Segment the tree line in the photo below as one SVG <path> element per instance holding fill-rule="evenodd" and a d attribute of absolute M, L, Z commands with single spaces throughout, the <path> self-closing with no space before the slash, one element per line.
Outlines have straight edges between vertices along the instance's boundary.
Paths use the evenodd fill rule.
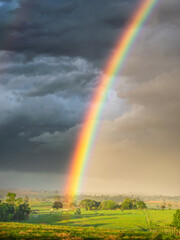
<path fill-rule="evenodd" d="M 16 198 L 16 194 L 14 193 L 9 192 L 8 194 L 7 192 L 7 197 L 5 201 L 6 202 L 0 202 L 0 221 L 4 222 L 13 221 L 22 221 L 28 218 L 29 214 L 30 214 L 31 210 L 28 203 L 28 198 L 22 199 L 24 198 Z"/>
<path fill-rule="evenodd" d="M 117 204 L 115 201 L 111 200 L 106 200 L 101 202 L 99 201 L 89 199 L 85 199 L 81 200 L 79 204 L 77 204 L 73 202 L 69 204 L 70 209 L 71 208 L 76 207 L 84 208 L 86 210 L 108 210 L 119 209 L 123 210 L 138 209 L 143 209 L 147 208 L 146 204 L 143 201 L 134 199 L 127 198 L 121 203 L 123 204 Z M 63 206 L 62 202 L 58 201 L 55 201 L 52 207 L 56 209 L 62 208 Z"/>
<path fill-rule="evenodd" d="M 94 200 L 86 199 L 82 200 L 79 204 L 79 206 L 85 208 L 87 210 L 95 210 L 99 209 L 104 210 L 108 210 L 119 209 L 123 210 L 134 209 L 143 209 L 147 208 L 146 204 L 143 201 L 134 199 L 127 198 L 121 203 L 123 204 L 117 204 L 112 200 L 108 200 L 100 202 Z"/>

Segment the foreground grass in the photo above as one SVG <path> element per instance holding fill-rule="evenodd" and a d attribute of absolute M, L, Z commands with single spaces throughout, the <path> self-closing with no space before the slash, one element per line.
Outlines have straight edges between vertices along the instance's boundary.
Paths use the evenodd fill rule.
<path fill-rule="evenodd" d="M 0 223 L 0 239 L 3 240 L 8 239 L 6 240 L 34 239 L 32 240 L 43 239 L 48 239 L 52 240 L 61 239 L 83 240 L 87 239 L 91 240 L 95 239 L 118 240 L 125 239 L 129 240 L 131 239 L 148 240 L 152 239 L 157 240 L 161 240 L 180 239 L 180 238 L 172 233 L 148 232 L 126 231 L 113 230 L 92 228 L 88 228 L 70 227 L 64 226 L 42 225 L 22 223 Z"/>

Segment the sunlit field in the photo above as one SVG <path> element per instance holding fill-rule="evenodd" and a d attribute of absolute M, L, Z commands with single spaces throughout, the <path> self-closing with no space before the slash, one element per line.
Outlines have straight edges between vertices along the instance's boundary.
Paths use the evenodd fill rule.
<path fill-rule="evenodd" d="M 116 240 L 127 239 L 137 239 L 141 240 L 145 239 L 149 240 L 151 239 L 158 240 L 162 240 L 179 239 L 179 233 L 176 231 L 127 231 L 123 230 L 123 231 L 112 229 L 106 229 L 90 227 L 88 228 L 81 227 L 60 226 L 40 224 L 13 223 L 0 223 L 0 239 L 4 240 L 7 239 L 11 240 L 12 239 L 73 239 L 77 239 L 81 240 L 86 239 L 104 239 L 108 240 L 112 239 L 113 240 L 118 239 Z"/>
<path fill-rule="evenodd" d="M 116 210 L 95 210 L 89 211 L 81 210 L 81 216 L 75 216 L 73 211 L 59 210 L 55 210 L 51 211 L 51 205 L 47 203 L 43 203 L 42 205 L 38 205 L 38 203 L 34 203 L 32 206 L 32 210 L 39 210 L 39 211 L 32 213 L 29 218 L 26 222 L 30 223 L 47 224 L 66 226 L 88 227 L 103 228 L 109 229 L 132 230 L 143 231 L 147 231 L 151 229 L 162 228 L 169 228 L 170 224 L 172 223 L 173 217 L 175 210 Z"/>
<path fill-rule="evenodd" d="M 74 239 L 157 239 L 179 239 L 178 230 L 174 229 L 171 224 L 172 224 L 173 216 L 176 210 L 175 209 L 155 210 L 150 209 L 144 210 L 96 210 L 86 211 L 81 207 L 81 215 L 75 215 L 73 210 L 60 209 L 58 210 L 52 210 L 52 202 L 32 201 L 30 204 L 32 212 L 29 216 L 29 219 L 20 223 L 11 222 L 5 223 L 0 223 L 0 239 Z"/>
<path fill-rule="evenodd" d="M 179 239 L 178 232 L 170 226 L 175 210 L 146 210 L 127 210 L 123 211 L 119 210 L 110 210 L 88 211 L 82 211 L 81 216 L 75 216 L 73 212 L 66 212 L 61 210 L 55 211 L 52 213 L 48 212 L 49 206 L 45 207 L 36 214 L 31 214 L 27 223 L 0 223 L 0 239 L 72 239 L 150 239 Z"/>

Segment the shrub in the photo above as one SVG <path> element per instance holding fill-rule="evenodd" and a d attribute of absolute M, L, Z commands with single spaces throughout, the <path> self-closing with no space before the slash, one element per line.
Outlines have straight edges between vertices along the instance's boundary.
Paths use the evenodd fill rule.
<path fill-rule="evenodd" d="M 58 209 L 63 207 L 63 206 L 62 202 L 57 201 L 55 202 L 54 202 L 52 207 L 58 210 Z"/>
<path fill-rule="evenodd" d="M 174 213 L 173 222 L 173 226 L 178 227 L 176 228 L 180 229 L 180 209 L 177 209 L 175 215 Z"/>
<path fill-rule="evenodd" d="M 79 208 L 78 207 L 74 213 L 76 215 L 81 215 L 81 209 Z"/>

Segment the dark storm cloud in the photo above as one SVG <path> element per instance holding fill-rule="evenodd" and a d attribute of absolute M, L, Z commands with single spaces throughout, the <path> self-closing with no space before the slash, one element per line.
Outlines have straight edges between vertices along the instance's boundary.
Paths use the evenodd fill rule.
<path fill-rule="evenodd" d="M 37 134 L 41 132 L 45 126 L 38 124 L 33 125 L 33 122 L 24 117 L 18 117 L 7 124 L 1 125 L 0 136 L 0 148 L 1 170 L 10 170 L 32 172 L 57 172 L 63 173 L 67 167 L 68 161 L 72 148 L 74 140 L 76 133 L 76 128 L 69 129 L 68 131 L 56 132 L 52 133 L 46 132 L 40 137 L 35 137 L 31 139 L 31 135 L 36 133 Z M 45 131 L 49 130 L 53 130 L 56 126 L 46 126 Z"/>
<path fill-rule="evenodd" d="M 2 63 L 0 67 L 1 76 L 0 97 L 0 155 L 1 169 L 7 169 L 23 171 L 48 171 L 55 172 L 58 164 L 63 172 L 68 162 L 69 157 L 76 134 L 76 125 L 80 122 L 90 94 L 96 83 L 97 70 L 93 68 L 87 61 L 79 58 L 59 57 L 39 56 L 27 62 L 24 54 L 17 54 L 12 52 L 0 51 L 0 60 Z M 51 160 L 52 165 L 48 166 Z"/>
<path fill-rule="evenodd" d="M 26 57 L 22 54 L 16 54 L 12 52 L 6 52 L 1 51 L 0 54 L 0 60 L 2 63 L 0 67 L 1 78 L 1 82 L 4 86 L 7 89 L 18 92 L 21 92 L 21 96 L 27 97 L 44 96 L 48 94 L 58 94 L 62 98 L 70 98 L 74 96 L 78 98 L 83 98 L 87 99 L 96 85 L 97 80 L 100 73 L 99 70 L 85 60 L 81 58 L 60 57 L 40 56 L 34 58 L 30 61 L 25 61 Z"/>
<path fill-rule="evenodd" d="M 101 73 L 98 66 L 102 66 L 109 53 L 112 49 L 116 40 L 139 0 L 58 0 L 24 0 L 18 5 L 16 1 L 0 1 L 0 22 L 0 49 L 0 76 L 0 160 L 1 170 L 56 172 L 64 172 L 67 165 L 77 131 L 91 94 L 97 83 L 98 77 Z M 149 78 L 153 79 L 158 75 L 177 67 L 179 56 L 179 34 L 177 30 L 180 23 L 178 14 L 180 5 L 179 0 L 161 0 L 153 14 L 153 18 L 146 24 L 145 37 L 136 48 L 133 57 L 129 57 L 128 67 L 124 71 L 124 75 L 128 77 L 127 86 L 131 80 L 136 84 L 140 84 Z M 148 94 L 146 87 L 140 91 L 132 91 L 120 96 L 126 98 L 129 102 L 137 104 L 142 101 L 145 105 Z M 155 91 L 153 87 L 150 93 L 153 105 L 159 106 L 153 96 Z M 118 106 L 114 108 L 118 112 L 121 107 Z M 115 134 L 119 134 L 118 127 Z M 157 112 L 162 112 L 160 107 Z M 150 54 L 154 57 L 149 58 Z"/>
<path fill-rule="evenodd" d="M 5 24 L 1 23 L 0 28 L 7 31 L 7 39 L 1 38 L 1 48 L 8 50 L 30 52 L 34 54 L 46 53 L 47 54 L 71 56 L 74 57 L 79 56 L 85 58 L 98 59 L 106 56 L 113 45 L 117 35 L 127 21 L 138 1 L 122 1 L 116 0 L 112 1 L 106 0 L 93 1 L 85 0 L 72 0 L 68 1 L 60 0 L 41 0 L 31 1 L 27 0 L 25 1 L 21 1 L 19 8 L 9 12 L 10 21 Z"/>
<path fill-rule="evenodd" d="M 111 1 L 107 0 L 92 1 L 86 0 L 71 0 L 67 1 L 61 0 L 37 0 L 35 1 L 25 0 L 20 2 L 19 6 L 13 10 L 7 6 L 14 6 L 15 1 L 5 4 L 0 7 L 0 11 L 7 13 L 1 15 L 0 29 L 3 34 L 1 34 L 0 45 L 1 49 L 26 52 L 28 56 L 39 54 L 46 54 L 59 55 L 74 57 L 78 56 L 87 59 L 93 59 L 98 60 L 106 57 L 114 44 L 118 36 L 130 17 L 140 0 L 122 0 L 124 1 L 115 0 Z M 178 9 L 180 4 L 178 0 L 166 1 L 160 1 L 156 11 L 153 16 L 155 25 L 167 22 L 172 23 L 172 19 L 178 24 L 179 13 Z"/>

